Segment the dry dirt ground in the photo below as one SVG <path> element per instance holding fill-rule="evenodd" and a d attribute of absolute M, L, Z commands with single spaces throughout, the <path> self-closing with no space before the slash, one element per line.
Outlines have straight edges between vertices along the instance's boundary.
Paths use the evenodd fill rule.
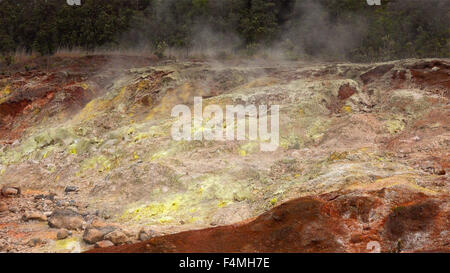
<path fill-rule="evenodd" d="M 44 59 L 38 58 L 0 70 L 0 189 L 0 252 L 78 252 L 87 250 L 105 252 L 370 252 L 429 252 L 450 250 L 449 221 L 450 61 L 446 59 L 412 59 L 370 64 L 282 62 L 239 60 L 217 61 L 158 61 L 153 58 L 122 56 L 87 56 Z M 259 141 L 174 141 L 170 133 L 175 119 L 171 117 L 171 108 L 180 103 L 192 106 L 194 96 L 202 96 L 205 105 L 280 105 L 280 147 L 274 152 L 260 152 Z"/>

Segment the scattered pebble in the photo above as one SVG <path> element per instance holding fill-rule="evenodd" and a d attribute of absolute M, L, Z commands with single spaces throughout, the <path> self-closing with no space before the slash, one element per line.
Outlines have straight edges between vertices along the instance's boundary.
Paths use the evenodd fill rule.
<path fill-rule="evenodd" d="M 104 241 L 100 241 L 96 243 L 95 244 L 95 248 L 104 248 L 114 246 L 114 243 L 110 242 L 112 241 L 106 240 L 102 240 Z"/>
<path fill-rule="evenodd" d="M 1 191 L 2 195 L 6 197 L 10 196 L 19 195 L 20 195 L 21 191 L 19 187 L 10 187 L 4 186 Z"/>
<path fill-rule="evenodd" d="M 21 218 L 25 221 L 35 220 L 40 221 L 47 221 L 47 216 L 40 212 L 36 212 L 28 211 L 23 215 L 23 218 Z"/>
<path fill-rule="evenodd" d="M 74 186 L 67 186 L 64 191 L 66 192 L 64 193 L 76 192 L 78 191 L 78 187 Z"/>
<path fill-rule="evenodd" d="M 57 233 L 57 239 L 60 240 L 66 239 L 69 235 L 69 231 L 66 229 L 60 229 Z"/>
<path fill-rule="evenodd" d="M 5 203 L 1 202 L 0 203 L 0 213 L 3 212 L 8 211 L 8 207 Z"/>

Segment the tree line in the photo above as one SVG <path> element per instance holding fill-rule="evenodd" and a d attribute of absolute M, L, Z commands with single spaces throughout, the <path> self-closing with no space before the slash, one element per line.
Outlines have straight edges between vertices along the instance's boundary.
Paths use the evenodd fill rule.
<path fill-rule="evenodd" d="M 218 48 L 225 45 L 234 52 L 241 52 L 251 55 L 263 48 L 276 48 L 288 58 L 295 58 L 311 56 L 362 61 L 367 61 L 414 57 L 449 57 L 450 47 L 450 0 L 384 0 L 381 6 L 369 6 L 365 0 L 128 0 L 82 0 L 82 6 L 69 6 L 65 0 L 2 0 L 0 4 L 0 53 L 8 62 L 16 50 L 23 50 L 28 53 L 36 52 L 42 55 L 50 55 L 60 48 L 92 51 L 96 49 L 145 47 L 160 55 L 168 48 L 189 49 L 211 43 Z"/>

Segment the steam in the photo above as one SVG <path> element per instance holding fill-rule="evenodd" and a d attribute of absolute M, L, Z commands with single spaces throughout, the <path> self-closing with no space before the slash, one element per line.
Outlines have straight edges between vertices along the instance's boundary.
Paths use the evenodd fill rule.
<path fill-rule="evenodd" d="M 237 33 L 230 31 L 217 33 L 212 26 L 205 24 L 198 24 L 194 27 L 193 34 L 193 42 L 191 50 L 194 55 L 202 54 L 211 57 L 225 57 L 226 54 L 232 54 L 235 50 L 237 48 L 241 47 L 242 41 L 239 37 Z"/>
<path fill-rule="evenodd" d="M 330 14 L 321 4 L 316 1 L 309 0 L 305 1 L 297 2 L 293 14 L 286 27 L 286 31 L 281 36 L 281 42 L 278 46 L 283 49 L 301 56 L 303 55 L 327 57 L 334 56 L 345 57 L 345 54 L 360 43 L 366 33 L 367 29 L 365 20 L 360 16 L 353 14 L 349 14 L 350 21 L 333 21 Z"/>
<path fill-rule="evenodd" d="M 286 11 L 281 15 L 284 22 L 274 42 L 268 45 L 262 43 L 253 48 L 254 44 L 247 47 L 237 32 L 239 22 L 230 22 L 231 18 L 222 18 L 222 20 L 213 20 L 201 14 L 194 17 L 193 22 L 176 14 L 177 5 L 183 5 L 187 2 L 174 0 L 155 0 L 153 5 L 145 12 L 145 16 L 136 19 L 131 29 L 122 37 L 125 44 L 136 49 L 150 51 L 163 51 L 165 56 L 186 57 L 206 57 L 221 59 L 229 55 L 244 54 L 270 59 L 298 60 L 312 57 L 325 60 L 347 60 L 368 35 L 377 35 L 369 33 L 369 22 L 364 13 L 350 12 L 338 16 L 324 6 L 325 1 L 309 0 L 300 0 L 294 1 L 293 8 Z M 424 12 L 430 20 L 444 20 L 443 16 L 432 15 L 441 13 L 449 5 L 446 1 L 436 0 L 432 11 L 426 3 L 421 4 L 421 0 L 405 0 L 397 2 L 383 2 L 383 5 L 392 5 L 398 10 L 419 7 L 420 12 Z M 216 19 L 221 16 L 220 12 L 225 10 L 230 4 L 230 0 L 211 0 L 207 3 L 211 9 L 207 12 Z M 176 37 L 168 43 L 162 42 L 168 37 Z M 409 33 L 414 33 L 417 29 L 404 29 Z M 184 42 L 182 37 L 190 37 L 189 42 Z M 175 45 L 169 48 L 168 44 Z"/>

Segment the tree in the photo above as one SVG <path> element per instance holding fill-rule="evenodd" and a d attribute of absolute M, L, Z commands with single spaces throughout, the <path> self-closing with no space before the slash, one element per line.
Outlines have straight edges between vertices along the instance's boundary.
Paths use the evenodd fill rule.
<path fill-rule="evenodd" d="M 278 29 L 276 10 L 275 9 L 276 5 L 272 1 L 256 0 L 248 0 L 246 4 L 246 9 L 242 9 L 238 30 L 244 39 L 246 44 L 249 45 L 259 43 L 270 43 L 274 39 Z"/>
<path fill-rule="evenodd" d="M 8 65 L 9 66 L 13 61 L 12 53 L 14 52 L 15 48 L 15 44 L 13 40 L 8 34 L 0 32 L 0 54 L 3 58 L 7 66 Z"/>

